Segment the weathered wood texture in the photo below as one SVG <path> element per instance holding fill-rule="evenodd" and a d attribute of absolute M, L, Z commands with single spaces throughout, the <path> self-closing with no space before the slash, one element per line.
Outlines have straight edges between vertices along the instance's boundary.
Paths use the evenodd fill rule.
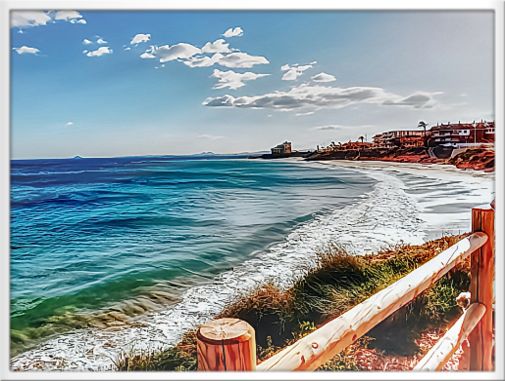
<path fill-rule="evenodd" d="M 458 320 L 423 358 L 416 366 L 413 370 L 416 371 L 440 371 L 446 363 L 466 339 L 484 315 L 486 311 L 486 307 L 483 304 L 477 303 L 471 305 Z"/>
<path fill-rule="evenodd" d="M 256 366 L 256 352 L 255 333 L 253 328 L 246 322 L 242 320 L 233 318 L 225 318 L 208 322 L 199 328 L 197 332 L 197 349 L 198 371 L 248 371 L 255 370 Z"/>
<path fill-rule="evenodd" d="M 494 270 L 495 266 L 494 261 L 494 210 L 474 208 L 472 211 L 472 231 L 477 232 L 484 232 L 489 238 L 485 245 L 474 253 L 471 260 L 471 284 L 470 288 L 471 296 L 471 303 L 482 303 L 486 308 L 486 313 L 469 337 L 470 347 L 470 371 L 493 371 L 493 365 L 492 361 L 493 351 L 493 324 L 492 320 L 493 312 L 493 290 Z"/>
<path fill-rule="evenodd" d="M 413 299 L 486 242 L 488 236 L 483 233 L 475 233 L 440 253 L 440 254 L 406 276 L 335 319 L 331 321 L 287 348 L 258 365 L 256 370 L 263 371 L 273 371 L 314 370 L 328 361 L 395 311 Z"/>

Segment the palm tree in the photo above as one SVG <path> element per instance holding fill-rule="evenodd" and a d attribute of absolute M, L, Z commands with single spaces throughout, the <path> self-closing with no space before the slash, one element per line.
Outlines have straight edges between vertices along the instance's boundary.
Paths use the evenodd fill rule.
<path fill-rule="evenodd" d="M 361 142 L 362 144 L 365 138 L 364 137 L 364 136 L 361 136 L 357 139 L 362 141 Z"/>
<path fill-rule="evenodd" d="M 426 146 L 426 127 L 429 125 L 424 122 L 425 121 L 420 121 L 418 124 L 418 128 L 423 128 L 424 130 L 424 146 Z"/>

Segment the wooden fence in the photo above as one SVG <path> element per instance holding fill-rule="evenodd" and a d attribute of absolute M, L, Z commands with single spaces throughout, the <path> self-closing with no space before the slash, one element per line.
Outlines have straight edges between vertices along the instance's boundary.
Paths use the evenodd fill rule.
<path fill-rule="evenodd" d="M 460 366 L 460 370 L 484 371 L 493 371 L 493 289 L 494 267 L 494 209 L 473 208 L 472 213 L 472 234 L 445 250 L 423 265 L 388 287 L 376 293 L 369 298 L 258 365 L 256 365 L 256 350 L 254 330 L 247 322 L 237 319 L 222 319 L 211 321 L 199 328 L 197 335 L 198 370 L 223 371 L 253 370 L 262 371 L 281 371 L 314 370 L 328 361 L 394 312 L 414 299 L 422 292 L 427 289 L 459 263 L 471 255 L 471 304 L 458 320 L 423 358 L 413 370 L 420 371 L 429 371 L 440 370 L 467 338 L 470 344 L 469 350 L 465 350 Z"/>

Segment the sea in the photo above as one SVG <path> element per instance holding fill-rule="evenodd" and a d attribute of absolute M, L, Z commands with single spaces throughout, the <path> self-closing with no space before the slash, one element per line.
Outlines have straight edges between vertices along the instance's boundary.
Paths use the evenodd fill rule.
<path fill-rule="evenodd" d="M 87 158 L 11 161 L 10 270 L 11 370 L 58 370 L 101 371 L 114 370 L 114 363 L 121 354 L 170 348 L 183 334 L 217 315 L 227 304 L 267 283 L 287 288 L 310 267 L 318 266 L 316 253 L 331 243 L 342 245 L 355 255 L 371 253 L 402 243 L 418 244 L 449 234 L 470 232 L 471 208 L 491 202 L 494 197 L 494 174 L 459 170 L 451 166 L 341 161 L 307 162 L 300 159 L 270 160 L 251 160 L 245 155 L 203 155 L 189 156 L 161 156 L 106 158 Z"/>

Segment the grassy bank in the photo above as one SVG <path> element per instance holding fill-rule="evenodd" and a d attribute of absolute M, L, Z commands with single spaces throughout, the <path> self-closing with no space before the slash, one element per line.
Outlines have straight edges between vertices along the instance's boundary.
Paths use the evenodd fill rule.
<path fill-rule="evenodd" d="M 263 361 L 330 320 L 338 316 L 409 273 L 464 237 L 461 235 L 441 238 L 416 247 L 409 245 L 393 247 L 373 255 L 354 256 L 341 246 L 331 244 L 317 252 L 319 264 L 315 269 L 305 269 L 306 275 L 297 279 L 293 287 L 283 292 L 274 284 L 267 285 L 227 306 L 218 317 L 235 317 L 247 321 L 256 331 L 258 362 Z M 429 331 L 443 327 L 457 318 L 461 312 L 455 301 L 458 294 L 469 289 L 469 261 L 465 261 L 452 270 L 432 287 L 421 294 L 411 303 L 400 309 L 318 370 L 362 370 L 375 368 L 363 359 L 364 354 L 373 354 L 378 358 L 416 357 L 426 350 L 419 345 L 420 339 Z M 165 352 L 155 351 L 132 355 L 124 352 L 116 362 L 118 370 L 182 370 L 194 371 L 197 367 L 196 354 L 196 331 L 186 332 L 180 343 Z"/>

